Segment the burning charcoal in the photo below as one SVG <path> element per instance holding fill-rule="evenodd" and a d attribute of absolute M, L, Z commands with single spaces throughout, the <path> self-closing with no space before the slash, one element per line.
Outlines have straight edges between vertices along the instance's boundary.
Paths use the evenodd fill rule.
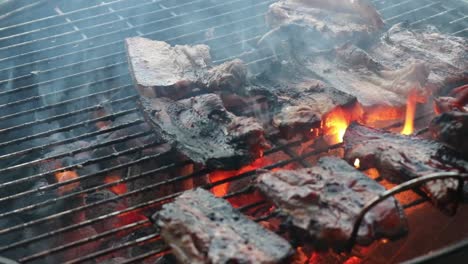
<path fill-rule="evenodd" d="M 262 126 L 251 118 L 237 117 L 225 109 L 219 96 L 215 94 L 207 94 L 177 101 L 173 101 L 167 98 L 161 98 L 149 99 L 141 98 L 141 106 L 146 120 L 163 139 L 174 145 L 176 149 L 195 162 L 203 164 L 210 168 L 225 169 L 237 169 L 262 156 L 263 150 L 268 147 Z"/>
<path fill-rule="evenodd" d="M 306 39 L 304 49 L 312 46 L 321 49 L 327 49 L 336 44 L 341 44 L 351 41 L 356 42 L 368 40 L 371 34 L 379 29 L 383 26 L 383 21 L 378 13 L 369 1 L 365 0 L 356 1 L 342 0 L 280 0 L 270 6 L 266 17 L 267 23 L 273 30 L 268 33 L 261 39 L 259 43 L 277 44 L 279 39 L 288 38 L 288 45 L 292 45 L 297 46 L 296 40 L 300 42 Z"/>
<path fill-rule="evenodd" d="M 425 62 L 431 73 L 428 80 L 435 89 L 440 88 L 449 83 L 464 82 L 468 82 L 468 40 L 465 38 L 441 33 L 433 27 L 428 26 L 421 29 L 411 29 L 407 25 L 402 23 L 394 26 L 383 36 L 379 42 L 370 49 L 372 56 L 393 70 L 406 66 L 408 61 L 415 60 L 420 60 Z"/>
<path fill-rule="evenodd" d="M 130 69 L 137 89 L 141 95 L 148 98 L 161 97 L 168 97 L 175 100 L 184 98 L 195 93 L 201 89 L 207 89 L 212 90 L 236 88 L 242 85 L 246 80 L 246 68 L 240 60 L 236 60 L 217 66 L 212 66 L 209 47 L 205 45 L 183 46 L 177 45 L 173 47 L 167 43 L 159 41 L 154 41 L 139 37 L 126 39 L 126 44 Z"/>
<path fill-rule="evenodd" d="M 464 172 L 468 171 L 468 162 L 460 159 L 458 154 L 452 149 L 438 142 L 427 140 L 412 136 L 406 136 L 378 130 L 370 128 L 354 123 L 348 128 L 344 137 L 345 147 L 345 157 L 351 163 L 355 162 L 356 158 L 360 160 L 360 169 L 376 168 L 384 178 L 390 181 L 398 183 L 404 182 L 411 179 L 438 172 L 451 171 L 457 171 Z M 457 192 L 458 182 L 452 179 L 432 181 L 424 184 L 422 188 L 437 207 L 450 214 L 454 213 L 459 199 Z"/>
<path fill-rule="evenodd" d="M 404 107 L 408 97 L 411 92 L 415 92 L 422 95 L 426 94 L 425 86 L 430 72 L 425 63 L 419 61 L 410 63 L 406 63 L 400 68 L 393 70 L 390 69 L 376 60 L 363 50 L 353 45 L 345 45 L 330 52 L 308 57 L 305 66 L 315 72 L 323 79 L 335 87 L 340 90 L 357 96 L 359 102 L 365 107 L 382 106 L 397 107 Z"/>
<path fill-rule="evenodd" d="M 318 249 L 332 248 L 336 250 L 343 250 L 348 245 L 355 222 L 363 207 L 370 201 L 385 191 L 385 188 L 348 164 L 343 160 L 336 158 L 325 158 L 320 159 L 317 165 L 311 168 L 295 170 L 285 170 L 264 173 L 259 176 L 256 183 L 260 190 L 267 196 L 286 214 L 289 221 L 291 234 L 297 239 L 310 244 Z M 366 245 L 379 238 L 396 238 L 406 233 L 406 220 L 401 207 L 395 199 L 391 198 L 382 202 L 366 214 L 358 233 L 357 244 Z"/>
<path fill-rule="evenodd" d="M 355 106 L 357 102 L 355 97 L 340 91 L 318 80 L 314 79 L 314 73 L 305 69 L 289 65 L 281 65 L 276 69 L 265 72 L 254 81 L 261 87 L 251 93 L 261 93 L 265 94 L 269 101 L 269 105 L 274 114 L 273 121 L 273 125 L 279 128 L 282 135 L 288 139 L 298 134 L 310 135 L 311 128 L 319 128 L 325 115 L 337 107 L 351 108 Z"/>
<path fill-rule="evenodd" d="M 468 113 L 452 111 L 452 112 L 443 113 L 432 120 L 429 129 L 434 139 L 448 145 L 452 147 L 461 153 L 466 160 L 468 160 L 468 142 L 466 138 L 468 134 Z"/>
<path fill-rule="evenodd" d="M 153 216 L 156 224 L 161 230 L 161 235 L 172 249 L 175 256 L 182 263 L 280 263 L 293 253 L 290 246 L 284 239 L 269 231 L 244 216 L 230 205 L 227 201 L 215 197 L 210 193 L 202 189 L 192 191 L 188 191 L 180 196 L 172 203 L 164 205 L 162 210 Z"/>

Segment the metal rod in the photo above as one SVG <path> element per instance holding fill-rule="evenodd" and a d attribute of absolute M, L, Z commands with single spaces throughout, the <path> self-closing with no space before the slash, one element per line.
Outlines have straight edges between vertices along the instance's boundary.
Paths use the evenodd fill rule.
<path fill-rule="evenodd" d="M 162 248 L 157 250 L 153 250 L 146 253 L 130 259 L 128 259 L 120 263 L 121 264 L 130 264 L 134 263 L 139 264 L 143 263 L 142 261 L 148 258 L 153 257 L 157 257 L 159 254 L 161 257 L 163 256 L 170 253 L 170 247 L 168 246 Z"/>
<path fill-rule="evenodd" d="M 4 30 L 10 29 L 16 27 L 32 24 L 42 21 L 46 20 L 76 13 L 83 11 L 85 11 L 89 12 L 90 10 L 104 6 L 113 4 L 119 2 L 128 1 L 126 0 L 116 0 L 112 1 L 106 2 L 101 2 L 97 5 L 91 6 L 85 8 L 74 10 L 70 12 L 50 16 L 21 23 L 0 28 L 0 32 Z"/>
<path fill-rule="evenodd" d="M 62 81 L 69 78 L 83 75 L 87 74 L 91 74 L 95 75 L 97 70 L 98 71 L 102 70 L 106 72 L 107 72 L 112 68 L 119 66 L 123 66 L 121 67 L 124 68 L 126 62 L 121 62 L 113 64 L 112 64 L 100 67 L 86 71 L 83 71 L 78 73 L 74 73 L 70 75 L 64 76 L 57 78 L 41 82 L 31 84 L 4 91 L 0 92 L 0 96 L 3 96 L 13 94 L 19 92 L 26 91 L 30 89 L 37 88 L 38 86 L 47 85 L 55 82 Z"/>
<path fill-rule="evenodd" d="M 178 192 L 167 196 L 149 201 L 144 203 L 139 204 L 135 206 L 128 207 L 125 209 L 117 211 L 95 218 L 86 220 L 77 224 L 70 225 L 66 227 L 61 228 L 30 238 L 20 241 L 18 241 L 6 246 L 0 247 L 0 253 L 16 247 L 26 245 L 40 240 L 60 234 L 69 231 L 75 230 L 88 225 L 94 224 L 119 215 L 136 210 L 140 209 L 168 200 L 172 199 L 183 193 L 182 192 Z"/>
<path fill-rule="evenodd" d="M 384 192 L 372 200 L 364 206 L 360 213 L 357 217 L 354 225 L 348 245 L 348 250 L 351 250 L 355 243 L 357 239 L 357 235 L 361 224 L 367 212 L 383 201 L 387 198 L 407 190 L 409 190 L 421 185 L 427 182 L 440 179 L 451 179 L 451 178 L 460 180 L 458 185 L 458 189 L 459 195 L 463 188 L 463 180 L 468 179 L 468 174 L 466 174 L 455 172 L 442 172 L 438 173 L 432 173 L 425 176 L 414 179 L 403 183 L 396 186 L 391 189 Z"/>
<path fill-rule="evenodd" d="M 9 145 L 16 144 L 35 139 L 45 137 L 61 132 L 68 131 L 72 129 L 81 127 L 102 121 L 108 120 L 127 115 L 132 114 L 138 111 L 137 107 L 128 110 L 120 111 L 116 113 L 93 119 L 83 121 L 79 123 L 61 127 L 57 129 L 54 129 L 47 131 L 16 139 L 6 142 L 0 143 L 0 147 L 4 147 Z"/>
<path fill-rule="evenodd" d="M 75 45 L 81 42 L 88 41 L 92 40 L 96 38 L 119 33 L 122 33 L 126 31 L 134 30 L 137 28 L 144 26 L 148 26 L 152 24 L 157 25 L 157 24 L 167 20 L 170 21 L 173 17 L 162 19 L 139 25 L 133 28 L 125 29 L 121 29 L 113 31 L 91 38 L 83 39 L 45 48 L 25 53 L 4 58 L 0 59 L 0 62 L 6 60 L 14 59 L 21 56 L 28 56 L 37 53 L 69 45 Z M 151 35 L 157 33 L 163 32 L 168 30 L 206 21 L 218 17 L 222 17 L 227 15 L 236 13 L 248 10 L 254 7 L 274 2 L 273 0 L 268 0 L 246 7 L 231 10 L 227 12 L 206 18 L 201 19 L 178 24 L 176 25 L 150 32 L 143 35 L 146 36 Z M 176 18 L 186 17 L 190 17 L 193 13 L 200 12 L 223 6 L 237 2 L 246 1 L 244 0 L 233 0 L 235 1 L 224 2 L 205 8 L 199 9 L 179 16 Z M 110 45 L 114 44 L 123 43 L 123 40 L 110 43 L 105 45 Z M 9 92 L 0 92 L 0 96 Z"/>
<path fill-rule="evenodd" d="M 79 110 L 68 112 L 67 113 L 54 116 L 34 121 L 29 122 L 14 126 L 3 129 L 0 129 L 0 134 L 2 134 L 10 132 L 17 129 L 20 129 L 44 123 L 47 123 L 68 117 L 84 113 L 95 111 L 103 108 L 104 107 L 100 105 L 97 105 L 88 107 Z M 134 102 L 138 97 L 138 95 L 133 95 L 126 97 L 122 98 L 108 102 L 110 104 L 114 104 L 126 102 Z"/>
<path fill-rule="evenodd" d="M 69 261 L 65 262 L 65 264 L 74 264 L 98 258 L 99 257 L 104 256 L 112 252 L 131 247 L 137 245 L 141 243 L 147 242 L 151 240 L 161 240 L 160 235 L 156 234 L 152 234 L 137 239 L 135 240 L 124 243 L 115 247 L 97 251 L 91 254 Z"/>
<path fill-rule="evenodd" d="M 53 160 L 69 156 L 73 156 L 73 155 L 91 150 L 108 146 L 128 141 L 134 139 L 142 137 L 147 136 L 153 133 L 152 131 L 146 131 L 140 132 L 135 134 L 123 136 L 112 140 L 102 142 L 92 145 L 72 150 L 47 157 L 42 158 L 23 163 L 5 168 L 0 170 L 0 174 L 13 170 L 39 164 L 48 160 Z"/>
<path fill-rule="evenodd" d="M 156 1 L 148 2 L 140 4 L 136 4 L 129 7 L 110 12 L 109 11 L 99 14 L 90 16 L 86 16 L 72 21 L 65 20 L 65 22 L 39 28 L 24 32 L 22 32 L 4 37 L 0 37 L 0 41 L 13 38 L 27 35 L 47 30 L 55 29 L 61 27 L 65 27 L 71 24 L 74 24 L 85 21 L 98 19 L 107 16 L 115 16 L 121 13 L 128 12 L 129 10 L 153 5 L 162 2 L 162 0 L 158 0 Z M 65 12 L 62 16 L 69 16 Z M 123 20 L 114 20 L 113 23 Z M 95 26 L 100 26 L 105 24 L 92 25 Z M 128 16 L 123 19 L 128 20 Z M 85 27 L 84 30 L 91 27 Z M 60 36 L 58 34 L 52 36 Z M 97 7 L 102 7 L 101 5 Z M 0 33 L 1 31 L 3 29 L 0 29 Z M 26 42 L 21 42 L 21 44 Z M 201 0 L 196 0 L 199 1 Z"/>
<path fill-rule="evenodd" d="M 104 238 L 108 236 L 113 235 L 119 232 L 129 230 L 141 226 L 146 225 L 152 223 L 147 219 L 139 221 L 127 225 L 110 230 L 82 239 L 78 240 L 47 250 L 42 251 L 37 253 L 20 259 L 20 262 L 23 263 L 29 262 L 35 260 L 39 258 L 43 258 L 52 254 L 85 244 Z"/>
<path fill-rule="evenodd" d="M 82 84 L 75 86 L 70 87 L 62 90 L 52 92 L 26 98 L 0 105 L 0 109 L 5 108 L 9 108 L 15 106 L 19 104 L 23 104 L 31 101 L 38 100 L 44 100 L 44 98 L 62 93 L 67 93 L 85 88 L 88 88 L 93 85 L 101 83 L 109 82 L 109 81 L 124 77 L 128 77 L 125 79 L 130 79 L 130 77 L 128 73 L 124 74 L 116 75 L 115 76 L 109 77 L 92 82 Z"/>
<path fill-rule="evenodd" d="M 51 104 L 36 108 L 31 108 L 27 110 L 17 112 L 7 115 L 2 116 L 0 117 L 0 121 L 28 114 L 42 111 L 55 108 L 64 106 L 85 99 L 87 100 L 96 97 L 104 95 L 109 95 L 112 93 L 131 89 L 134 85 L 125 85 L 109 89 L 104 91 L 93 93 L 86 95 L 66 100 L 53 104 Z"/>
<path fill-rule="evenodd" d="M 43 187 L 29 190 L 12 195 L 6 197 L 0 198 L 0 202 L 4 202 L 22 197 L 26 195 L 31 194 L 45 190 L 52 189 L 58 187 L 85 180 L 89 178 L 96 177 L 110 172 L 128 167 L 134 165 L 156 158 L 168 153 L 159 153 L 157 154 L 151 155 L 129 162 L 122 164 L 93 173 L 81 176 L 79 178 L 71 179 L 66 181 L 54 183 Z M 151 143 L 149 146 L 143 146 L 131 148 L 124 151 L 119 152 L 115 153 L 102 157 L 85 161 L 81 163 L 57 169 L 43 173 L 38 174 L 21 179 L 6 183 L 0 185 L 3 188 L 13 184 L 17 184 L 19 182 L 29 181 L 33 179 L 43 177 L 52 173 L 60 172 L 65 170 L 69 170 L 84 166 L 86 165 L 104 161 L 104 160 L 113 159 L 120 156 L 138 152 L 152 145 Z M 158 143 L 153 144 L 157 145 Z"/>
<path fill-rule="evenodd" d="M 422 6 L 418 8 L 413 9 L 405 12 L 402 12 L 397 15 L 386 19 L 387 22 L 389 22 L 398 18 L 400 18 L 404 16 L 421 10 L 432 7 L 437 5 L 441 5 L 441 2 L 432 2 L 432 3 Z"/>
<path fill-rule="evenodd" d="M 197 0 L 187 3 L 186 3 L 165 9 L 160 9 L 147 12 L 140 13 L 137 15 L 125 17 L 121 19 L 106 22 L 98 24 L 94 24 L 90 26 L 79 28 L 83 31 L 95 28 L 100 28 L 104 27 L 109 26 L 115 23 L 120 22 L 139 17 L 151 15 L 158 13 L 166 12 L 170 12 L 171 10 L 180 8 L 186 6 L 195 2 L 201 2 L 201 0 Z M 35 38 L 32 40 L 22 42 L 3 47 L 0 48 L 0 51 L 5 49 L 16 48 L 19 46 L 35 43 L 41 41 L 59 37 L 67 36 L 68 35 L 77 33 L 76 29 L 71 31 L 63 32 L 58 34 L 52 35 L 48 35 L 47 37 L 39 38 Z M 72 21 L 64 24 L 74 24 L 80 21 Z M 115 16 L 115 14 L 109 13 L 104 13 L 104 15 L 110 15 L 110 14 Z M 80 20 L 87 20 L 93 17 L 88 17 Z M 155 4 L 155 2 L 151 3 L 145 3 L 146 4 Z"/>
<path fill-rule="evenodd" d="M 175 164 L 173 163 L 168 165 L 162 166 L 152 170 L 129 177 L 123 178 L 119 180 L 97 186 L 68 194 L 61 196 L 57 198 L 50 199 L 42 202 L 27 206 L 7 212 L 0 214 L 0 218 L 8 217 L 14 215 L 43 207 L 47 205 L 52 204 L 68 199 L 75 197 L 79 197 L 84 194 L 88 194 L 97 191 L 112 187 L 120 184 L 130 182 L 156 173 L 165 171 L 170 169 L 175 168 L 180 165 L 184 165 L 184 163 L 180 164 Z"/>
<path fill-rule="evenodd" d="M 138 125 L 145 122 L 141 119 L 136 119 L 138 120 L 128 122 L 118 125 L 103 129 L 92 132 L 87 133 L 74 137 L 42 145 L 7 154 L 0 156 L 0 160 L 14 157 L 30 153 L 36 151 L 43 150 L 62 145 L 75 142 L 83 139 L 100 135 L 120 130 L 130 127 Z"/>

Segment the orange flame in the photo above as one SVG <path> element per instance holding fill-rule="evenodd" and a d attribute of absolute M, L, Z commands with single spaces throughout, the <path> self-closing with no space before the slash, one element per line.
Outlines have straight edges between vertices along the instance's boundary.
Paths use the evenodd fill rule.
<path fill-rule="evenodd" d="M 115 185 L 108 188 L 109 190 L 115 194 L 119 195 L 123 194 L 127 192 L 127 188 L 126 184 L 122 183 Z M 111 183 L 116 182 L 121 180 L 121 177 L 118 175 L 109 175 L 105 177 L 104 182 L 107 183 Z"/>
<path fill-rule="evenodd" d="M 406 135 L 411 135 L 414 131 L 414 118 L 415 116 L 417 103 L 421 103 L 426 101 L 426 98 L 423 96 L 414 91 L 412 91 L 409 95 L 407 99 L 407 105 L 406 109 L 405 122 L 403 130 L 402 129 L 401 134 Z"/>
<path fill-rule="evenodd" d="M 356 158 L 354 162 L 354 167 L 358 169 L 360 168 L 360 159 L 358 158 Z"/>
<path fill-rule="evenodd" d="M 63 182 L 75 179 L 79 177 L 77 173 L 74 171 L 65 171 L 61 172 L 58 172 L 54 175 L 58 183 L 59 182 Z M 58 189 L 58 194 L 63 195 L 74 190 L 80 186 L 80 184 L 78 181 L 66 185 L 60 186 Z"/>
<path fill-rule="evenodd" d="M 322 125 L 326 139 L 329 144 L 335 144 L 343 142 L 343 138 L 346 131 L 351 122 L 355 121 L 360 120 L 363 115 L 363 110 L 360 104 L 356 103 L 351 107 L 337 107 L 325 115 L 324 121 Z"/>

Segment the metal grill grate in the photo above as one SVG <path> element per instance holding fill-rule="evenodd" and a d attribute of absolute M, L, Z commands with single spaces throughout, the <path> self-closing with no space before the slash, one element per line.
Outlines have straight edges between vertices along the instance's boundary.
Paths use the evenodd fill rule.
<path fill-rule="evenodd" d="M 140 179 L 183 167 L 186 163 L 174 163 L 173 153 L 166 151 L 148 154 L 144 153 L 163 144 L 149 139 L 151 131 L 140 129 L 143 122 L 137 111 L 135 103 L 136 96 L 127 67 L 123 43 L 124 37 L 143 36 L 176 44 L 205 43 L 213 47 L 212 54 L 216 63 L 238 56 L 250 64 L 268 62 L 268 58 L 245 56 L 266 30 L 263 17 L 268 7 L 274 0 L 263 1 L 247 0 L 190 0 L 37 1 L 33 5 L 29 1 L 17 0 L 2 4 L 6 11 L 0 18 L 0 202 L 0 255 L 11 256 L 24 263 L 37 263 L 46 262 L 71 249 L 81 249 L 85 246 L 104 239 L 120 238 L 121 232 L 148 229 L 149 219 L 140 219 L 117 227 L 109 226 L 100 232 L 92 234 L 80 234 L 78 239 L 61 245 L 47 246 L 53 239 L 135 211 L 149 215 L 159 206 L 177 195 L 177 190 L 168 196 L 161 195 L 91 218 L 78 220 L 69 218 L 101 206 L 105 206 L 173 184 L 204 177 L 209 171 L 203 170 L 186 175 L 164 179 L 110 198 L 84 204 L 71 202 L 87 194 L 134 182 Z M 376 0 L 375 3 L 389 24 L 407 21 L 414 24 L 432 23 L 455 35 L 468 36 L 468 6 L 459 1 L 413 0 Z M 86 263 L 103 256 L 117 254 L 120 250 L 133 249 L 137 253 L 122 263 L 140 263 L 145 259 L 168 252 L 156 233 L 143 233 L 117 245 L 107 245 L 82 255 L 78 254 L 64 259 L 70 263 Z M 300 154 L 293 149 L 303 142 L 291 142 L 287 144 L 277 144 L 267 155 L 283 152 L 292 158 L 265 167 L 271 169 L 295 162 L 307 167 L 306 158 L 340 146 Z M 56 172 L 82 170 L 78 178 L 56 183 L 51 178 Z M 94 181 L 117 171 L 127 171 L 120 180 L 99 184 Z M 79 155 L 86 157 L 52 168 L 43 165 L 57 159 L 64 159 Z M 74 183 L 81 183 L 82 190 L 54 197 L 55 192 Z M 155 169 L 133 172 L 133 168 L 155 161 L 162 163 Z M 228 180 L 232 181 L 255 175 L 255 170 Z M 99 123 L 118 120 L 111 127 L 98 128 Z M 243 206 L 243 211 L 262 204 L 255 203 Z M 252 191 L 248 189 L 227 196 L 238 196 Z M 208 188 L 225 183 L 227 180 L 203 186 Z M 112 153 L 98 153 L 103 148 L 112 149 Z M 50 208 L 59 204 L 66 205 L 54 210 Z M 150 250 L 142 250 L 148 245 L 152 246 Z M 92 142 L 83 146 L 78 142 Z"/>

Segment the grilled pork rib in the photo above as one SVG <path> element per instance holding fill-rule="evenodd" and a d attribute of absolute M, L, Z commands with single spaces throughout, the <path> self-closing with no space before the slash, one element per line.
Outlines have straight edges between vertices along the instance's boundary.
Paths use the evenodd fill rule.
<path fill-rule="evenodd" d="M 371 200 L 383 192 L 385 188 L 348 164 L 343 160 L 336 158 L 321 158 L 317 165 L 311 168 L 296 170 L 286 170 L 264 173 L 258 176 L 256 186 L 267 196 L 286 214 L 290 221 L 290 229 L 294 237 L 319 249 L 332 248 L 336 250 L 342 250 L 348 245 L 354 224 L 363 207 Z M 384 201 L 367 213 L 358 233 L 357 244 L 366 245 L 377 239 L 384 237 L 391 238 L 396 238 L 406 233 L 406 221 L 400 205 L 395 199 L 391 198 Z"/>
<path fill-rule="evenodd" d="M 263 127 L 254 118 L 240 117 L 236 116 L 226 110 L 219 96 L 215 94 L 206 94 L 185 99 L 174 101 L 168 98 L 154 98 L 150 99 L 140 98 L 140 105 L 146 120 L 153 128 L 158 135 L 171 144 L 179 151 L 195 162 L 200 163 L 210 168 L 231 170 L 249 164 L 263 155 L 263 150 L 269 147 L 264 137 Z"/>
<path fill-rule="evenodd" d="M 403 182 L 432 173 L 448 171 L 457 171 L 464 172 L 468 171 L 468 162 L 460 159 L 458 153 L 452 149 L 438 142 L 427 140 L 412 136 L 406 136 L 392 133 L 370 128 L 354 123 L 349 126 L 344 136 L 345 148 L 345 157 L 351 164 L 358 158 L 360 161 L 360 169 L 376 168 L 385 179 L 397 183 Z M 452 179 L 432 181 L 424 184 L 422 188 L 431 199 L 434 204 L 444 211 L 450 214 L 454 213 L 459 199 L 457 191 L 458 186 L 458 182 Z"/>
<path fill-rule="evenodd" d="M 139 37 L 126 38 L 126 46 L 130 69 L 137 89 L 141 95 L 149 98 L 160 97 L 167 97 L 175 100 L 188 97 L 204 89 L 208 91 L 225 90 L 236 89 L 245 83 L 247 71 L 245 65 L 239 60 L 229 61 L 217 66 L 212 66 L 210 51 L 209 47 L 205 45 L 180 45 L 172 46 L 165 42 L 151 40 Z"/>
<path fill-rule="evenodd" d="M 227 201 L 215 197 L 210 193 L 202 189 L 187 191 L 172 202 L 164 205 L 162 210 L 153 216 L 156 226 L 161 229 L 161 235 L 171 248 L 176 257 L 181 263 L 200 264 L 209 263 L 213 264 L 232 263 L 258 263 L 267 264 L 284 263 L 285 259 L 292 254 L 292 250 L 287 241 L 244 216 L 230 205 Z"/>

